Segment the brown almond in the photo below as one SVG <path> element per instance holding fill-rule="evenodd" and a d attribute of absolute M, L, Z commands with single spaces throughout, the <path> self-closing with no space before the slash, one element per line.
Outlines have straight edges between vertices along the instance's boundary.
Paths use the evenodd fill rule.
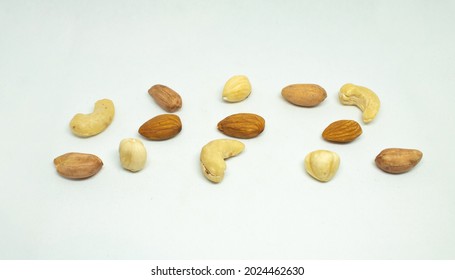
<path fill-rule="evenodd" d="M 397 174 L 404 173 L 409 171 L 419 163 L 423 155 L 421 151 L 414 149 L 392 148 L 382 150 L 375 159 L 375 163 L 380 169 L 388 173 Z"/>
<path fill-rule="evenodd" d="M 180 132 L 182 128 L 182 124 L 180 119 L 177 115 L 173 114 L 163 114 L 154 117 L 146 122 L 140 127 L 138 131 L 141 135 L 150 140 L 166 140 L 171 138 L 175 136 Z"/>
<path fill-rule="evenodd" d="M 313 107 L 318 105 L 327 98 L 327 94 L 325 89 L 320 86 L 316 84 L 291 84 L 282 89 L 281 95 L 289 102 L 295 105 L 306 107 Z"/>
<path fill-rule="evenodd" d="M 182 99 L 180 95 L 175 91 L 168 87 L 164 85 L 157 84 L 151 87 L 148 91 L 150 95 L 161 108 L 170 113 L 177 111 L 182 107 Z"/>
<path fill-rule="evenodd" d="M 99 172 L 103 165 L 102 160 L 95 155 L 91 154 L 79 153 L 72 152 L 61 155 L 53 160 L 54 164 L 58 173 L 62 176 L 66 178 L 73 179 L 82 179 L 90 177 L 94 175 Z"/>
<path fill-rule="evenodd" d="M 264 129 L 265 125 L 265 120 L 260 116 L 255 114 L 247 113 L 237 113 L 229 116 L 219 122 L 217 126 L 220 131 L 226 135 L 233 137 L 246 139 L 255 137 L 262 133 Z"/>
<path fill-rule="evenodd" d="M 340 120 L 332 123 L 323 131 L 322 136 L 325 140 L 333 142 L 342 143 L 347 143 L 352 141 L 362 134 L 362 129 L 360 125 L 356 121 L 350 120 Z"/>

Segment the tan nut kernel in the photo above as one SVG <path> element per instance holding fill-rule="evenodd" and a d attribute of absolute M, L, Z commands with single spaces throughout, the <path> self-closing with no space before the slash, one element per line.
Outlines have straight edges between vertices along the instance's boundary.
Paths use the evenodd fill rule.
<path fill-rule="evenodd" d="M 132 138 L 126 138 L 121 141 L 119 147 L 119 151 L 120 161 L 123 168 L 133 172 L 139 171 L 143 169 L 146 163 L 147 159 L 147 154 L 146 149 L 142 142 L 138 139 Z"/>
<path fill-rule="evenodd" d="M 265 120 L 260 116 L 255 114 L 249 113 L 237 113 L 229 116 L 220 121 L 217 126 L 220 131 L 226 135 L 233 137 L 246 139 L 253 138 L 257 136 L 263 132 L 265 125 Z"/>
<path fill-rule="evenodd" d="M 89 114 L 83 114 L 79 113 L 74 116 L 70 122 L 70 127 L 72 132 L 76 135 L 82 137 L 88 137 L 96 135 L 100 133 L 106 129 L 111 123 L 113 119 L 115 112 L 114 105 L 112 101 L 108 99 L 98 100 L 95 104 L 94 111 Z"/>
<path fill-rule="evenodd" d="M 281 93 L 284 99 L 293 104 L 298 106 L 309 107 L 313 107 L 318 105 L 327 98 L 327 94 L 325 89 L 320 86 L 316 84 L 293 84 L 287 86 L 283 88 Z"/>
<path fill-rule="evenodd" d="M 224 139 L 218 139 L 212 141 L 208 143 L 202 148 L 200 156 L 200 163 L 203 175 L 209 180 L 215 183 L 219 183 L 223 180 L 226 167 L 225 159 L 232 157 L 237 155 L 243 151 L 245 146 L 242 142 L 236 140 Z"/>
<path fill-rule="evenodd" d="M 369 89 L 365 87 L 352 84 L 349 83 L 342 86 L 339 93 L 339 98 L 340 102 L 344 105 L 354 105 L 361 109 L 363 113 L 362 116 L 364 122 L 367 123 L 371 122 L 374 119 L 378 112 L 380 107 L 380 101 L 378 97 L 374 92 Z"/>
<path fill-rule="evenodd" d="M 230 78 L 226 83 L 223 90 L 222 96 L 224 101 L 231 102 L 239 102 L 245 99 L 251 94 L 252 88 L 249 80 L 246 76 L 242 75 L 238 75 Z"/>
<path fill-rule="evenodd" d="M 170 88 L 164 85 L 157 84 L 151 87 L 148 91 L 149 94 L 161 108 L 170 113 L 177 111 L 182 107 L 182 98 L 177 92 Z"/>
<path fill-rule="evenodd" d="M 409 171 L 417 165 L 423 157 L 423 153 L 421 151 L 414 149 L 392 148 L 382 150 L 375 159 L 375 162 L 378 168 L 388 173 L 397 174 L 405 173 Z"/>
<path fill-rule="evenodd" d="M 337 143 L 346 143 L 350 142 L 354 140 L 362 134 L 362 129 L 360 125 L 356 121 L 350 120 L 340 120 L 332 123 L 323 131 L 322 136 L 325 140 Z"/>
<path fill-rule="evenodd" d="M 54 159 L 54 164 L 58 173 L 62 176 L 66 178 L 73 179 L 84 179 L 92 176 L 98 173 L 101 168 L 102 168 L 103 164 L 102 160 L 95 155 L 91 154 L 81 153 L 75 153 L 73 152 L 64 154 Z"/>
<path fill-rule="evenodd" d="M 306 171 L 313 177 L 318 180 L 322 182 L 327 182 L 331 180 L 334 176 L 339 168 L 340 160 L 339 156 L 334 152 L 326 150 L 317 150 L 308 154 L 305 159 L 304 164 Z"/>

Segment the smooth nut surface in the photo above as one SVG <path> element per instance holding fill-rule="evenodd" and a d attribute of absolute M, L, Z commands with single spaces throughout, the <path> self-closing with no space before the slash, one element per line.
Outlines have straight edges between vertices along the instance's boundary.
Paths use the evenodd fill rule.
<path fill-rule="evenodd" d="M 218 139 L 212 141 L 208 143 L 202 148 L 200 156 L 200 163 L 202 172 L 205 177 L 209 180 L 215 183 L 219 183 L 223 180 L 226 168 L 225 158 L 226 159 L 237 155 L 243 151 L 245 147 L 243 143 L 239 141 L 235 140 L 227 139 Z"/>
<path fill-rule="evenodd" d="M 106 129 L 111 123 L 113 119 L 115 112 L 114 104 L 111 100 L 107 99 L 98 100 L 95 104 L 94 111 L 89 114 L 83 114 L 79 113 L 74 116 L 70 122 L 70 127 L 72 132 L 76 135 L 82 137 L 88 137 L 96 135 L 100 133 Z"/>
<path fill-rule="evenodd" d="M 238 75 L 230 78 L 225 84 L 222 95 L 223 99 L 228 102 L 239 102 L 245 99 L 251 94 L 252 88 L 249 80 L 246 76 L 242 75 Z"/>
<path fill-rule="evenodd" d="M 339 168 L 340 160 L 339 156 L 334 152 L 326 150 L 317 150 L 308 154 L 305 158 L 304 165 L 307 172 L 314 178 L 322 182 L 327 182 L 331 180 L 334 176 Z"/>
<path fill-rule="evenodd" d="M 284 99 L 291 103 L 295 105 L 306 107 L 313 107 L 318 105 L 326 99 L 327 95 L 325 89 L 320 86 L 316 84 L 291 84 L 282 89 L 281 93 Z"/>
<path fill-rule="evenodd" d="M 123 168 L 133 172 L 139 171 L 143 169 L 146 163 L 147 159 L 147 152 L 145 147 L 142 142 L 138 139 L 132 138 L 126 138 L 121 141 L 119 147 L 119 151 L 120 161 Z"/>
<path fill-rule="evenodd" d="M 94 175 L 99 172 L 103 165 L 103 163 L 100 158 L 92 154 L 80 153 L 70 152 L 57 157 L 53 161 L 57 171 L 60 175 L 66 178 L 73 179 L 82 179 L 90 177 Z"/>
<path fill-rule="evenodd" d="M 375 159 L 375 162 L 378 168 L 388 173 L 397 174 L 404 173 L 409 171 L 413 168 L 419 163 L 423 156 L 422 152 L 416 149 L 392 148 L 382 150 Z"/>
<path fill-rule="evenodd" d="M 260 116 L 255 114 L 247 113 L 237 113 L 229 116 L 222 120 L 218 123 L 217 128 L 223 133 L 228 136 L 244 139 L 253 138 L 257 136 L 264 131 L 265 124 L 265 120 Z"/>
<path fill-rule="evenodd" d="M 325 140 L 338 143 L 347 143 L 352 141 L 362 134 L 362 129 L 360 125 L 356 121 L 350 120 L 340 120 L 332 123 L 323 131 L 322 136 Z"/>
<path fill-rule="evenodd" d="M 354 105 L 361 109 L 363 113 L 362 116 L 364 123 L 368 123 L 372 121 L 376 116 L 379 110 L 380 106 L 380 101 L 377 95 L 371 90 L 365 87 L 352 84 L 349 83 L 342 86 L 339 93 L 339 98 L 340 102 L 344 105 Z"/>
<path fill-rule="evenodd" d="M 163 114 L 154 117 L 146 122 L 140 127 L 138 131 L 141 135 L 150 140 L 166 140 L 174 137 L 180 132 L 182 128 L 182 124 L 180 119 L 177 115 L 173 114 Z"/>
<path fill-rule="evenodd" d="M 148 91 L 149 94 L 159 106 L 167 112 L 172 113 L 178 111 L 182 106 L 182 98 L 177 92 L 170 88 L 164 85 L 157 84 L 151 87 Z"/>

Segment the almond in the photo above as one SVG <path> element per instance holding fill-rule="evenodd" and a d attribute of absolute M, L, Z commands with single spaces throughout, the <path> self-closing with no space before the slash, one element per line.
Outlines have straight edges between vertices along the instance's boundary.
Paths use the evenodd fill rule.
<path fill-rule="evenodd" d="M 417 165 L 420 161 L 423 155 L 421 151 L 414 149 L 392 148 L 388 148 L 380 152 L 375 159 L 376 166 L 382 170 L 388 173 L 397 174 L 407 172 Z"/>
<path fill-rule="evenodd" d="M 217 128 L 223 133 L 228 136 L 239 138 L 245 138 L 243 139 L 253 138 L 259 135 L 264 130 L 265 124 L 265 120 L 260 116 L 255 114 L 247 113 L 237 113 L 239 114 L 234 114 L 227 117 L 218 123 Z"/>
<path fill-rule="evenodd" d="M 180 95 L 175 91 L 168 87 L 164 85 L 157 84 L 151 87 L 148 91 L 150 95 L 161 108 L 170 113 L 177 111 L 182 107 L 182 100 Z"/>
<path fill-rule="evenodd" d="M 312 107 L 316 106 L 326 99 L 327 95 L 325 89 L 320 86 L 316 84 L 291 84 L 282 89 L 281 95 L 289 102 L 295 105 L 306 107 Z"/>
<path fill-rule="evenodd" d="M 360 125 L 356 121 L 350 120 L 340 120 L 332 123 L 323 131 L 322 136 L 325 140 L 333 142 L 342 143 L 346 143 L 352 141 L 362 134 L 362 129 Z"/>
<path fill-rule="evenodd" d="M 164 140 L 169 139 L 177 135 L 181 131 L 182 127 L 181 120 L 177 115 L 173 114 L 163 114 L 154 117 L 146 122 L 140 127 L 138 131 L 141 135 L 150 140 Z"/>
<path fill-rule="evenodd" d="M 58 173 L 62 176 L 66 178 L 73 179 L 82 179 L 90 177 L 96 174 L 102 168 L 103 164 L 100 158 L 92 154 L 78 153 L 71 152 L 62 155 L 54 159 L 54 164 Z"/>

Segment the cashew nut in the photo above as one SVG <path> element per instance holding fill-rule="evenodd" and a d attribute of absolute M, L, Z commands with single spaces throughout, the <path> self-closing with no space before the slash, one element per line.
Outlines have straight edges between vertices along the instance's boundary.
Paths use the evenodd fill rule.
<path fill-rule="evenodd" d="M 200 162 L 203 174 L 208 179 L 213 182 L 218 183 L 222 181 L 226 167 L 225 159 L 232 157 L 237 155 L 243 151 L 245 146 L 242 142 L 236 140 L 224 139 L 218 139 L 210 142 L 203 147 L 201 151 L 200 158 Z"/>
<path fill-rule="evenodd" d="M 93 112 L 89 114 L 81 114 L 79 113 L 74 116 L 70 122 L 70 127 L 72 132 L 76 135 L 82 137 L 89 137 L 100 133 L 106 129 L 111 123 L 113 119 L 115 111 L 113 102 L 108 99 L 103 99 L 97 101 Z"/>
<path fill-rule="evenodd" d="M 355 105 L 361 109 L 363 113 L 362 117 L 364 122 L 367 123 L 371 122 L 375 117 L 379 110 L 380 106 L 380 101 L 378 97 L 374 92 L 367 88 L 348 83 L 342 86 L 340 90 L 339 96 L 340 102 L 344 105 Z"/>

